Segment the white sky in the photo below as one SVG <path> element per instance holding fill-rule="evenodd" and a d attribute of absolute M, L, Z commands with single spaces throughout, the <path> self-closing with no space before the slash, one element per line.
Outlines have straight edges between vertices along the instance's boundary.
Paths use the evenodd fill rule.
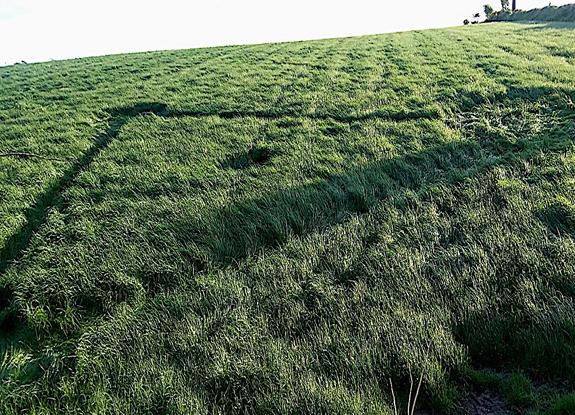
<path fill-rule="evenodd" d="M 254 43 L 322 38 L 391 32 L 416 29 L 459 25 L 474 12 L 482 12 L 484 3 L 488 1 L 498 10 L 501 0 L 242 0 L 0 0 L 0 66 L 23 60 L 30 62 L 128 52 L 164 49 L 176 49 L 207 46 Z M 527 9 L 548 5 L 550 0 L 518 0 L 518 8 Z M 566 4 L 574 1 L 551 0 L 554 5 Z"/>

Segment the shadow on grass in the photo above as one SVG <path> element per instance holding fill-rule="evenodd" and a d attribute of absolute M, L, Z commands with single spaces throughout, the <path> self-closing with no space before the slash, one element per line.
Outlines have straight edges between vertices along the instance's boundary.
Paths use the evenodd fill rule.
<path fill-rule="evenodd" d="M 225 207 L 210 214 L 200 222 L 197 217 L 171 222 L 165 230 L 176 236 L 182 247 L 193 243 L 211 254 L 207 261 L 224 266 L 232 265 L 243 258 L 262 249 L 282 245 L 291 235 L 302 235 L 346 221 L 352 215 L 365 213 L 382 200 L 395 197 L 408 190 L 418 191 L 435 183 L 455 184 L 465 178 L 473 177 L 492 166 L 519 162 L 539 154 L 542 150 L 560 153 L 574 145 L 569 136 L 545 131 L 534 137 L 518 137 L 514 140 L 496 130 L 486 130 L 480 125 L 468 124 L 465 140 L 442 144 L 417 153 L 379 162 L 343 174 L 324 177 L 314 184 L 286 190 Z M 226 118 L 241 117 L 255 117 L 272 118 L 301 115 L 293 113 L 287 114 L 218 112 L 172 112 L 164 103 L 143 103 L 130 107 L 119 108 L 109 111 L 112 117 L 107 129 L 82 156 L 64 174 L 61 179 L 38 198 L 36 203 L 26 214 L 27 224 L 10 239 L 1 253 L 0 272 L 4 273 L 9 263 L 20 261 L 32 236 L 44 222 L 51 208 L 65 208 L 62 195 L 72 184 L 78 173 L 87 168 L 97 155 L 107 147 L 130 118 L 150 113 L 165 118 L 215 116 Z M 557 93 L 573 96 L 574 92 L 529 88 L 525 89 L 508 89 L 507 93 L 484 100 L 471 96 L 467 98 L 464 111 L 473 111 L 477 105 L 505 104 L 515 100 L 535 102 Z M 21 333 L 26 323 L 18 323 L 13 305 L 14 292 L 9 282 L 5 280 L 0 291 L 0 331 Z M 247 154 L 246 159 L 226 161 L 233 168 L 241 168 L 244 164 L 266 159 L 264 154 Z M 161 275 L 156 276 L 152 273 L 142 282 L 148 287 L 160 287 L 170 280 L 169 276 Z M 556 115 L 575 116 L 575 110 L 559 106 L 555 100 L 549 102 L 548 111 Z M 511 129 L 520 124 L 522 113 L 505 121 Z M 19 334 L 6 342 L 13 344 L 23 337 Z M 203 258 L 190 258 L 191 262 L 202 264 Z M 358 121 L 355 117 L 344 117 L 339 120 Z M 378 113 L 374 113 L 360 119 L 369 119 Z M 419 118 L 429 118 L 429 114 L 424 114 Z M 91 314 L 98 314 L 98 310 L 91 310 Z"/>
<path fill-rule="evenodd" d="M 0 362 L 0 380 L 12 379 L 22 384 L 30 383 L 42 376 L 47 368 L 58 364 L 60 373 L 71 373 L 75 364 L 73 344 L 65 342 L 48 353 L 39 351 L 42 336 L 21 320 L 14 302 L 13 288 L 7 279 L 6 271 L 10 264 L 20 262 L 33 236 L 46 220 L 51 210 L 66 208 L 62 195 L 73 183 L 78 174 L 89 167 L 93 161 L 117 136 L 124 125 L 133 117 L 149 113 L 157 114 L 166 110 L 166 105 L 158 103 L 139 103 L 133 106 L 116 108 L 109 111 L 111 118 L 104 132 L 95 138 L 94 143 L 67 169 L 59 180 L 51 185 L 45 192 L 36 198 L 36 202 L 25 212 L 26 222 L 22 228 L 8 239 L 0 254 L 0 356 L 4 356 L 7 351 L 24 349 L 29 352 L 35 350 L 33 359 L 24 365 L 10 368 L 10 362 Z"/>
<path fill-rule="evenodd" d="M 252 111 L 230 111 L 206 108 L 208 109 L 190 109 L 179 111 L 169 110 L 156 114 L 165 118 L 176 118 L 193 117 L 198 118 L 202 117 L 215 116 L 225 119 L 244 118 L 257 118 L 267 120 L 274 120 L 284 118 L 308 118 L 314 120 L 329 120 L 344 123 L 349 123 L 358 122 L 375 119 L 379 119 L 391 121 L 418 120 L 419 119 L 438 119 L 442 116 L 436 108 L 426 108 L 414 110 L 408 110 L 404 109 L 398 110 L 384 109 L 353 115 L 334 112 L 324 113 L 320 112 L 314 113 L 303 113 L 289 109 L 282 109 L 282 108 L 260 111 L 256 110 Z"/>
<path fill-rule="evenodd" d="M 427 119 L 437 118 L 439 114 L 433 110 L 388 112 L 390 111 L 376 111 L 356 116 L 348 116 L 319 114 L 301 115 L 294 111 L 243 112 L 227 111 L 193 110 L 176 112 L 168 110 L 167 104 L 155 102 L 143 102 L 131 106 L 114 108 L 108 111 L 111 117 L 106 130 L 96 138 L 92 146 L 66 170 L 60 179 L 54 183 L 42 194 L 37 197 L 35 202 L 25 213 L 25 225 L 8 239 L 0 253 L 0 277 L 2 277 L 10 263 L 16 263 L 21 260 L 33 236 L 45 221 L 50 211 L 55 208 L 60 209 L 64 208 L 63 194 L 72 184 L 77 175 L 88 167 L 99 153 L 105 149 L 118 134 L 122 127 L 133 117 L 151 114 L 165 118 L 197 117 L 216 116 L 223 118 L 240 118 L 247 117 L 267 119 L 273 119 L 289 117 L 306 117 L 314 119 L 329 119 L 344 122 L 352 122 L 378 118 L 392 120 Z M 5 277 L 0 282 L 0 330 L 8 330 L 15 326 L 16 311 L 13 305 L 14 293 L 10 283 Z M 240 169 L 253 165 L 264 164 L 273 155 L 265 148 L 255 148 L 248 152 L 222 162 L 222 167 L 227 168 Z"/>
<path fill-rule="evenodd" d="M 279 246 L 291 236 L 304 234 L 347 220 L 351 214 L 364 214 L 383 199 L 396 196 L 407 190 L 417 191 L 427 186 L 440 183 L 453 184 L 477 175 L 487 168 L 497 165 L 521 162 L 537 155 L 542 151 L 561 153 L 573 145 L 569 135 L 559 131 L 554 135 L 544 131 L 533 136 L 531 131 L 526 131 L 522 110 L 517 113 L 496 114 L 503 127 L 490 129 L 481 123 L 464 121 L 462 127 L 467 130 L 465 140 L 445 143 L 411 154 L 374 163 L 364 168 L 353 169 L 342 175 L 333 175 L 321 178 L 313 184 L 284 190 L 240 203 L 226 206 L 200 219 L 191 217 L 173 223 L 165 230 L 172 235 L 177 235 L 182 246 L 192 243 L 205 249 L 213 255 L 207 261 L 227 266 L 248 255 L 270 246 Z M 461 106 L 470 112 L 479 105 L 483 106 L 520 100 L 534 102 L 564 92 L 540 88 L 509 89 L 507 93 L 485 98 L 470 95 L 464 98 Z M 575 110 L 562 107 L 553 107 L 547 110 L 561 117 L 573 117 Z M 242 166 L 248 164 L 248 156 L 241 158 Z M 192 258 L 196 263 L 202 259 Z"/>
<path fill-rule="evenodd" d="M 66 189 L 70 187 L 79 173 L 89 167 L 92 162 L 110 143 L 116 137 L 123 126 L 133 117 L 147 112 L 156 113 L 166 110 L 165 104 L 151 103 L 140 103 L 131 107 L 117 108 L 110 111 L 112 117 L 103 133 L 96 137 L 93 144 L 65 171 L 60 179 L 54 183 L 42 194 L 37 197 L 35 202 L 25 213 L 25 223 L 23 227 L 9 238 L 0 252 L 0 277 L 2 277 L 10 263 L 20 261 L 34 234 L 45 221 L 50 211 L 55 208 L 62 208 L 64 204 L 62 196 Z M 0 329 L 14 326 L 14 321 L 9 317 L 14 317 L 10 309 L 13 297 L 13 292 L 7 281 L 4 279 L 0 281 Z"/>
<path fill-rule="evenodd" d="M 324 177 L 315 184 L 283 191 L 226 207 L 212 214 L 208 224 L 197 222 L 195 218 L 174 223 L 168 230 L 178 236 L 184 246 L 192 242 L 205 247 L 212 253 L 211 261 L 227 265 L 267 246 L 276 246 L 282 243 L 291 235 L 299 235 L 345 220 L 350 214 L 365 213 L 380 200 L 403 189 L 416 189 L 438 182 L 452 183 L 475 174 L 485 167 L 530 156 L 550 143 L 543 142 L 535 143 L 520 137 L 512 142 L 503 135 L 472 126 L 473 130 L 466 141 L 448 143 L 401 157 L 375 163 L 365 168 L 352 170 L 343 175 Z M 217 116 L 225 118 L 248 117 L 271 119 L 300 116 L 297 112 L 248 112 L 172 111 L 164 103 L 139 103 L 133 106 L 110 109 L 111 119 L 104 133 L 97 137 L 93 144 L 63 175 L 61 179 L 47 190 L 26 213 L 26 224 L 8 240 L 0 254 L 0 275 L 4 273 L 9 263 L 20 260 L 33 235 L 45 220 L 51 208 L 64 208 L 62 194 L 73 182 L 78 173 L 87 168 L 97 155 L 109 145 L 123 127 L 132 117 L 149 114 L 167 118 Z M 573 100 L 574 92 L 536 88 L 508 88 L 507 92 L 487 98 L 468 94 L 462 97 L 460 107 L 462 112 L 473 112 L 478 105 L 486 106 L 520 100 L 534 102 L 559 93 L 569 95 Z M 426 119 L 437 118 L 439 114 L 424 111 L 420 112 L 390 114 L 375 111 L 361 116 L 350 116 L 308 115 L 307 117 L 349 122 L 381 117 L 389 120 Z M 265 149 L 258 148 L 222 162 L 222 167 L 239 169 L 252 165 L 264 164 L 272 155 Z M 13 292 L 8 281 L 0 282 L 0 326 L 12 324 L 6 320 L 13 297 Z M 573 111 L 559 106 L 555 99 L 550 103 L 550 111 L 561 116 L 572 116 Z M 566 138 L 551 145 L 551 151 L 563 151 L 571 142 Z M 252 235 L 248 242 L 244 235 Z"/>

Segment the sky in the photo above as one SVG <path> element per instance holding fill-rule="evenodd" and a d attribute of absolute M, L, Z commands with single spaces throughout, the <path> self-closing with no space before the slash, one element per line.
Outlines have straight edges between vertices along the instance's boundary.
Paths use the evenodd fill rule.
<path fill-rule="evenodd" d="M 0 0 L 0 66 L 20 61 L 33 62 L 130 52 L 298 40 L 326 38 L 454 26 L 459 25 L 473 13 L 482 11 L 485 0 L 230 0 Z M 518 0 L 518 7 L 522 9 L 546 6 L 550 0 Z M 552 0 L 553 5 L 563 5 L 574 1 Z M 500 0 L 492 0 L 491 4 L 499 10 Z"/>

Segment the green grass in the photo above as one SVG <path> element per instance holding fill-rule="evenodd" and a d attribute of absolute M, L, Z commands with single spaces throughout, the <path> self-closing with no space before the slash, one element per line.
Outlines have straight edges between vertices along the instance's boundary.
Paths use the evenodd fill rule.
<path fill-rule="evenodd" d="M 550 5 L 546 7 L 533 9 L 525 11 L 521 10 L 518 10 L 514 12 L 508 11 L 499 11 L 488 17 L 487 21 L 501 21 L 546 22 L 566 22 L 575 23 L 575 4 L 569 4 L 558 7 Z"/>
<path fill-rule="evenodd" d="M 474 371 L 488 369 L 515 373 L 508 381 L 474 382 L 497 391 L 523 410 L 574 413 L 573 387 L 551 389 L 544 400 L 531 383 L 574 384 L 575 376 L 575 26 L 501 24 L 318 41 L 123 55 L 0 68 L 0 153 L 27 152 L 57 160 L 0 156 L 0 413 L 392 413 L 391 377 L 400 408 L 408 401 L 409 371 L 424 378 L 417 406 L 442 413 L 458 413 Z"/>

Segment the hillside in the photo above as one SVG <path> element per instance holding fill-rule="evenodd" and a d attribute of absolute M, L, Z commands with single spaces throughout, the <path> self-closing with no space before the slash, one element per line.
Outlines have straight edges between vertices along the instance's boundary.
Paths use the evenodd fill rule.
<path fill-rule="evenodd" d="M 404 409 L 410 394 L 410 372 L 415 386 L 422 380 L 416 407 L 439 413 L 481 413 L 485 409 L 560 414 L 575 410 L 575 25 L 499 24 L 316 41 L 130 54 L 0 68 L 0 413 L 203 413 L 393 413 L 393 402 Z"/>
<path fill-rule="evenodd" d="M 554 6 L 550 5 L 546 7 L 542 8 L 527 10 L 518 10 L 514 12 L 502 11 L 497 12 L 489 17 L 487 21 L 512 21 L 516 22 L 520 21 L 545 22 L 564 22 L 575 23 L 575 3 L 562 6 Z"/>

